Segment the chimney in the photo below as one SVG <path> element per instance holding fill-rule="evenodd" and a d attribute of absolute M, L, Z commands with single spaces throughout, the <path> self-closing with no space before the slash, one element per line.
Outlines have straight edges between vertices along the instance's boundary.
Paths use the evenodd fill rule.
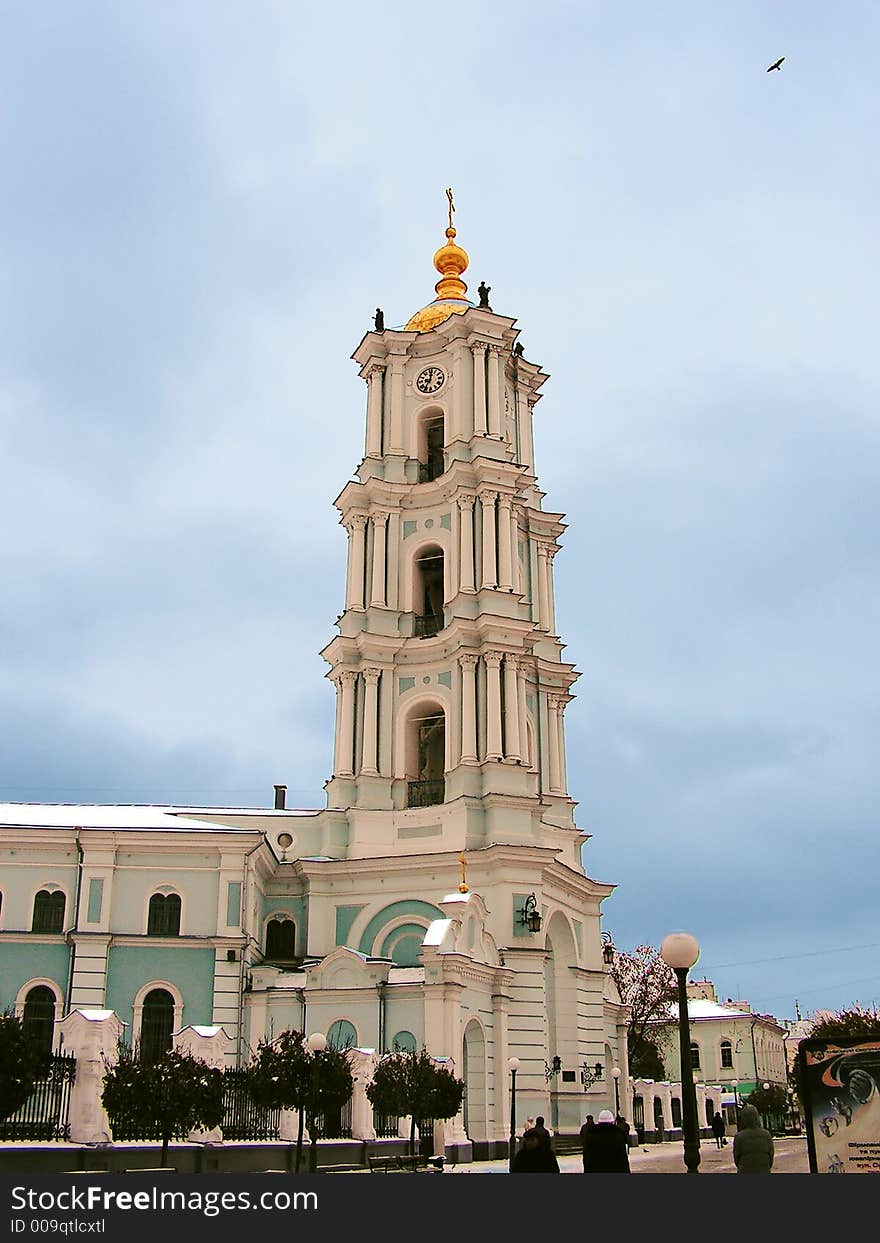
<path fill-rule="evenodd" d="M 284 810 L 286 802 L 286 793 L 287 789 L 286 785 L 274 784 L 274 790 L 275 794 L 274 801 L 274 808 L 277 810 Z"/>

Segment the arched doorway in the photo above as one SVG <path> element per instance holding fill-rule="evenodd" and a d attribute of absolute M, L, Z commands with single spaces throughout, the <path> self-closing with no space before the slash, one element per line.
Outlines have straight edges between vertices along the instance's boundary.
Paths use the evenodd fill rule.
<path fill-rule="evenodd" d="M 51 1054 L 53 1049 L 56 1002 L 55 993 L 46 985 L 37 985 L 29 990 L 25 999 L 22 1015 L 22 1024 L 29 1041 L 44 1054 Z"/>
<path fill-rule="evenodd" d="M 487 1143 L 489 1136 L 487 1110 L 487 1076 L 485 1040 L 482 1028 L 478 1022 L 471 1020 L 466 1026 L 463 1039 L 462 1075 L 465 1086 L 463 1106 L 465 1132 L 473 1144 Z"/>
<path fill-rule="evenodd" d="M 572 1107 L 578 1115 L 582 1106 L 575 1087 L 567 1094 L 562 1092 L 562 1070 L 577 1070 L 578 1060 L 576 975 L 572 969 L 577 965 L 576 948 L 571 928 L 563 915 L 558 912 L 550 918 L 545 943 L 544 978 L 547 1062 L 552 1066 L 556 1057 L 561 1071 L 549 1080 L 550 1098 L 551 1128 L 558 1132 L 560 1123 L 560 1100 L 567 1095 L 573 1096 Z M 573 1117 L 566 1120 L 567 1125 L 574 1125 Z"/>
<path fill-rule="evenodd" d="M 174 1023 L 174 998 L 166 989 L 158 988 L 152 990 L 144 997 L 139 1046 L 141 1060 L 149 1063 L 157 1060 L 171 1048 Z"/>
<path fill-rule="evenodd" d="M 445 794 L 446 738 L 444 709 L 439 703 L 423 701 L 415 705 L 406 723 L 405 756 L 407 783 L 407 807 L 431 806 L 443 803 Z"/>
<path fill-rule="evenodd" d="M 422 550 L 416 558 L 413 583 L 413 610 L 415 614 L 415 626 L 414 633 L 416 637 L 426 637 L 436 634 L 443 628 L 444 578 L 444 552 L 439 546 L 430 546 Z"/>

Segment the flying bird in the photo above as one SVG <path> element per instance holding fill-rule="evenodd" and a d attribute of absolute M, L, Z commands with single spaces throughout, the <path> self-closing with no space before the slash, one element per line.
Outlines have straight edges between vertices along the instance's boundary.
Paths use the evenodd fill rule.
<path fill-rule="evenodd" d="M 773 64 L 767 69 L 768 73 L 774 70 L 781 70 L 781 63 L 785 60 L 785 56 L 782 56 Z"/>

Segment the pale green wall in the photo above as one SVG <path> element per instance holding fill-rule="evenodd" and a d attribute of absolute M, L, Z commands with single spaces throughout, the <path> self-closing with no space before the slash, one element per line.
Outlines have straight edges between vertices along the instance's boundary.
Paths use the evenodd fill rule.
<path fill-rule="evenodd" d="M 65 928 L 73 926 L 77 867 L 51 861 L 33 866 L 0 867 L 0 891 L 3 895 L 3 930 L 8 931 L 27 931 L 31 929 L 34 895 L 44 884 L 53 883 L 64 889 L 67 895 L 65 911 Z"/>
<path fill-rule="evenodd" d="M 30 941 L 18 943 L 4 942 L 0 947 L 0 1010 L 13 1005 L 20 988 L 30 980 L 41 977 L 52 980 L 59 988 L 63 997 L 66 991 L 69 959 L 69 945 L 60 943 L 52 944 Z"/>
<path fill-rule="evenodd" d="M 182 1026 L 193 1024 L 210 1024 L 212 1019 L 214 968 L 215 954 L 213 949 L 196 949 L 183 946 L 110 946 L 106 999 L 107 1008 L 115 1010 L 121 1019 L 128 1024 L 127 1036 L 131 1035 L 135 994 L 145 985 L 153 981 L 166 981 L 179 988 L 184 1004 Z"/>

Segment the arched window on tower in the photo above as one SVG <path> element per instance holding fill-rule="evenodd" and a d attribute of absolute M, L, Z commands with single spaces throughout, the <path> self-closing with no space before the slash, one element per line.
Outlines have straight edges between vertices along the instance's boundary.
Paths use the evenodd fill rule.
<path fill-rule="evenodd" d="M 288 962 L 294 960 L 296 956 L 296 926 L 293 920 L 280 917 L 271 918 L 266 926 L 265 959 L 271 962 Z"/>
<path fill-rule="evenodd" d="M 174 997 L 165 989 L 158 988 L 151 991 L 144 997 L 139 1047 L 141 1060 L 148 1063 L 158 1060 L 172 1046 L 172 1034 L 174 1023 Z"/>
<path fill-rule="evenodd" d="M 414 633 L 416 637 L 428 637 L 436 634 L 443 628 L 444 622 L 443 610 L 444 590 L 444 553 L 437 545 L 422 550 L 415 562 L 413 587 L 413 607 L 415 615 Z"/>
<path fill-rule="evenodd" d="M 428 482 L 440 477 L 444 471 L 444 442 L 445 436 L 443 415 L 433 414 L 423 420 L 420 428 L 419 445 L 419 482 Z"/>
<path fill-rule="evenodd" d="M 32 931 L 44 933 L 59 933 L 63 931 L 65 907 L 65 893 L 59 889 L 50 890 L 42 889 L 35 895 L 33 908 Z"/>
<path fill-rule="evenodd" d="M 426 705 L 413 716 L 408 723 L 407 754 L 407 807 L 432 806 L 443 802 L 445 795 L 445 715 L 441 707 L 432 707 Z"/>
<path fill-rule="evenodd" d="M 56 998 L 51 989 L 44 985 L 38 985 L 28 991 L 25 999 L 22 1016 L 22 1023 L 25 1035 L 42 1054 L 51 1054 L 53 1046 L 56 1005 Z"/>

